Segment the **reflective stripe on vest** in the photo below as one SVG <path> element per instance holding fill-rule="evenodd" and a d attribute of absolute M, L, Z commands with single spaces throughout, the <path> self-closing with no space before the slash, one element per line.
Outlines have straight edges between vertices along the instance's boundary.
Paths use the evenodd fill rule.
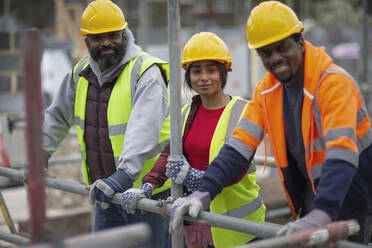
<path fill-rule="evenodd" d="M 359 154 L 356 156 L 354 152 L 344 148 L 338 147 L 333 147 L 327 150 L 326 159 L 331 159 L 335 158 L 344 160 L 352 164 L 356 167 L 358 167 L 358 155 L 366 148 L 372 143 L 372 133 L 370 129 L 365 135 L 358 139 L 355 132 L 352 128 L 337 128 L 329 130 L 326 137 L 324 137 L 321 122 L 321 116 L 319 106 L 317 102 L 316 97 L 314 97 L 314 104 L 313 106 L 314 118 L 320 137 L 313 140 L 313 151 L 316 152 L 326 150 L 325 143 L 343 136 L 347 137 L 355 142 L 358 146 Z M 344 70 L 340 68 L 330 68 L 324 71 L 319 80 L 317 87 L 315 91 L 315 96 L 317 95 L 321 82 L 325 76 L 331 73 L 341 73 L 345 75 L 350 78 L 357 88 L 360 94 L 360 90 L 358 85 L 352 76 Z M 324 163 L 320 163 L 312 166 L 310 173 L 313 180 L 321 177 L 321 174 Z M 357 114 L 357 125 L 363 121 L 368 114 L 367 109 L 362 96 L 360 96 L 363 102 L 363 104 Z M 307 149 L 307 154 L 310 154 L 311 150 L 311 143 L 309 143 Z"/>
<path fill-rule="evenodd" d="M 259 187 L 256 183 L 255 172 L 255 165 L 252 164 L 246 176 L 238 183 L 224 188 L 222 192 L 215 197 L 212 201 L 210 207 L 211 212 L 262 223 L 264 222 L 266 209 L 259 193 Z M 222 147 L 230 138 L 233 130 L 242 116 L 246 101 L 237 97 L 233 97 L 222 113 L 217 125 L 211 141 L 209 163 L 217 156 Z M 220 228 L 211 227 L 213 241 L 215 247 L 230 247 L 245 244 L 251 240 L 256 236 L 236 232 Z M 190 111 L 190 103 L 182 108 L 183 130 Z"/>
<path fill-rule="evenodd" d="M 107 111 L 108 130 L 115 160 L 116 168 L 119 164 L 119 159 L 122 152 L 127 124 L 131 114 L 133 101 L 133 96 L 137 82 L 142 73 L 155 63 L 169 75 L 169 67 L 165 62 L 141 51 L 137 57 L 129 61 L 117 79 L 110 96 Z M 92 183 L 89 177 L 89 166 L 86 165 L 86 154 L 84 137 L 85 119 L 85 110 L 87 94 L 89 83 L 84 77 L 78 77 L 79 73 L 88 65 L 89 61 L 86 57 L 77 64 L 74 69 L 75 81 L 77 87 L 75 105 L 75 123 L 77 130 L 78 138 L 81 148 L 82 153 L 84 174 L 88 185 Z M 158 145 L 150 152 L 138 179 L 134 182 L 133 187 L 138 187 L 142 182 L 142 178 L 146 173 L 150 171 L 161 152 L 169 142 L 169 115 L 164 122 L 160 135 Z M 162 187 L 154 191 L 155 194 L 160 192 L 170 187 L 170 181 L 167 181 Z"/>

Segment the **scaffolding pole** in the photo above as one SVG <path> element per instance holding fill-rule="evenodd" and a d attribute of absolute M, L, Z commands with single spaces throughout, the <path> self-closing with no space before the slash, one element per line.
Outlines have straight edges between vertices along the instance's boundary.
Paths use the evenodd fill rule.
<path fill-rule="evenodd" d="M 12 219 L 4 199 L 1 190 L 0 193 L 0 208 L 3 215 L 5 221 L 8 227 L 10 232 L 16 235 L 17 231 L 15 227 L 14 223 Z"/>
<path fill-rule="evenodd" d="M 100 247 L 109 248 L 132 248 L 141 245 L 149 243 L 151 239 L 151 230 L 148 224 L 144 223 L 138 223 L 136 224 L 128 225 L 123 227 L 113 228 L 108 230 L 96 232 L 97 233 L 88 234 L 57 241 L 46 244 L 40 244 L 27 247 L 31 248 L 52 248 L 56 247 L 63 248 L 102 248 Z"/>
<path fill-rule="evenodd" d="M 171 126 L 170 143 L 170 155 L 168 160 L 176 161 L 180 161 L 183 153 L 182 149 L 181 126 L 181 88 L 180 65 L 180 5 L 179 0 L 168 0 L 168 33 L 169 55 L 170 77 L 169 83 L 170 97 L 170 122 Z M 176 248 L 180 248 L 184 247 L 183 231 L 183 227 L 181 227 L 179 232 L 172 233 L 172 247 Z M 175 183 L 172 179 L 171 186 L 171 194 L 174 200 L 183 195 L 183 186 Z"/>
<path fill-rule="evenodd" d="M 273 248 L 302 247 L 308 247 L 310 246 L 326 244 L 331 246 L 335 242 L 339 240 L 344 240 L 349 236 L 358 233 L 360 229 L 359 224 L 354 220 L 347 221 L 342 221 L 334 222 L 323 227 L 316 228 L 300 232 L 293 233 L 289 235 L 273 238 L 268 239 L 237 247 L 235 248 Z M 354 247 L 353 245 L 349 245 L 350 248 Z"/>
<path fill-rule="evenodd" d="M 53 158 L 49 159 L 48 164 L 49 166 L 58 164 L 73 163 L 81 163 L 81 155 L 73 155 L 69 156 L 66 156 Z M 256 165 L 261 165 L 263 166 L 265 162 L 265 157 L 263 156 L 255 155 L 254 160 Z M 276 168 L 276 163 L 274 158 L 272 157 L 267 157 L 267 160 L 266 165 L 273 168 Z M 13 164 L 9 167 L 16 169 L 21 169 L 26 167 L 28 165 L 24 164 Z"/>
<path fill-rule="evenodd" d="M 16 234 L 7 233 L 2 231 L 0 231 L 0 239 L 4 241 L 8 242 L 12 244 L 19 245 L 26 245 L 30 244 L 30 239 L 26 238 Z"/>
<path fill-rule="evenodd" d="M 27 189 L 30 205 L 31 227 L 31 237 L 33 242 L 40 242 L 43 238 L 43 232 L 45 217 L 45 197 L 43 169 L 45 161 L 42 161 L 42 134 L 41 130 L 42 122 L 42 113 L 43 109 L 42 105 L 41 86 L 41 71 L 42 45 L 41 33 L 36 30 L 29 30 L 22 33 L 23 69 L 24 86 L 26 121 L 27 124 L 25 136 L 27 143 L 27 150 L 29 177 L 33 179 L 29 183 Z"/>
<path fill-rule="evenodd" d="M 259 237 L 266 238 L 275 237 L 277 232 L 282 226 L 277 224 L 266 222 L 262 224 L 228 216 L 211 213 L 203 210 L 196 219 L 188 216 L 183 217 L 186 220 L 207 224 L 215 227 L 219 227 L 244 233 L 248 233 Z M 45 182 L 46 186 L 65 191 L 82 195 L 88 196 L 89 192 L 89 188 L 87 186 L 68 180 L 52 178 L 53 177 L 46 177 Z M 161 202 L 143 198 L 138 203 L 138 209 L 144 210 L 149 212 L 161 214 L 165 212 L 169 216 L 171 209 L 171 204 L 167 204 L 164 207 Z M 23 181 L 23 172 L 15 169 L 0 167 L 0 176 L 5 176 L 14 180 Z M 340 248 L 348 247 L 353 248 L 368 247 L 362 245 L 344 241 L 337 241 L 333 247 Z M 112 202 L 113 203 L 121 205 L 121 192 L 114 195 Z"/>

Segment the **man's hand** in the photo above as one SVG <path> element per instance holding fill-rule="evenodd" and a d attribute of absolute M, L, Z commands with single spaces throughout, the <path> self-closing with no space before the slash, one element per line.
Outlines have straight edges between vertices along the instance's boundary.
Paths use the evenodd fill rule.
<path fill-rule="evenodd" d="M 167 164 L 166 176 L 170 177 L 172 180 L 178 184 L 182 184 L 186 186 L 188 190 L 193 192 L 197 190 L 202 182 L 204 176 L 204 172 L 190 167 L 190 166 L 186 160 L 186 159 L 181 160 L 183 161 L 173 162 L 169 161 Z"/>
<path fill-rule="evenodd" d="M 183 216 L 188 213 L 191 217 L 196 218 L 202 210 L 208 209 L 210 204 L 210 196 L 209 192 L 196 191 L 188 196 L 183 198 L 179 198 L 174 202 L 172 206 L 170 226 L 170 232 L 178 232 L 183 222 Z"/>
<path fill-rule="evenodd" d="M 90 203 L 94 205 L 95 201 L 106 203 L 110 202 L 115 194 L 119 192 L 123 192 L 132 186 L 132 180 L 123 170 L 119 169 L 109 177 L 104 179 L 100 179 L 94 182 L 90 189 L 89 196 Z"/>
<path fill-rule="evenodd" d="M 137 188 L 133 188 L 129 189 L 122 194 L 122 206 L 123 208 L 127 213 L 134 214 L 136 210 L 138 202 L 140 199 L 145 198 L 150 199 L 152 195 L 153 188 L 151 184 L 147 183 L 146 183 L 144 184 L 143 184 Z"/>
<path fill-rule="evenodd" d="M 298 219 L 297 221 L 288 223 L 285 225 L 278 231 L 277 236 L 282 236 L 292 234 L 292 233 L 302 231 L 319 227 L 326 225 L 332 222 L 332 221 L 327 213 L 319 209 L 315 209 L 302 218 Z"/>

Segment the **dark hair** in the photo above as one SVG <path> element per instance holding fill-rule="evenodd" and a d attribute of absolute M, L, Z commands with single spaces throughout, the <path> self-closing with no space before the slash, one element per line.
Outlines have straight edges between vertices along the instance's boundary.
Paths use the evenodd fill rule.
<path fill-rule="evenodd" d="M 225 64 L 220 62 L 215 61 L 215 64 L 220 74 L 221 82 L 221 87 L 223 90 L 226 84 L 227 78 L 227 70 Z M 185 82 L 190 89 L 192 89 L 190 77 L 190 73 L 192 65 L 193 64 L 190 64 L 187 69 L 185 73 Z"/>
<path fill-rule="evenodd" d="M 296 42 L 297 42 L 301 39 L 299 38 L 302 38 L 302 33 L 297 33 L 293 34 L 289 37 L 291 38 Z"/>

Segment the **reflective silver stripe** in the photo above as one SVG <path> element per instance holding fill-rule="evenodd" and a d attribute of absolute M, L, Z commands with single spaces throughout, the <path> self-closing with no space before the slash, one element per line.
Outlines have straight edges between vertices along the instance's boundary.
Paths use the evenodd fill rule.
<path fill-rule="evenodd" d="M 370 129 L 369 131 L 358 140 L 358 149 L 359 153 L 363 152 L 372 142 L 372 133 Z"/>
<path fill-rule="evenodd" d="M 358 153 L 355 152 L 349 149 L 337 147 L 330 147 L 332 148 L 328 148 L 326 154 L 326 160 L 329 159 L 339 159 L 344 160 L 352 164 L 356 167 L 358 167 L 358 160 L 359 158 Z"/>
<path fill-rule="evenodd" d="M 149 153 L 148 158 L 152 158 L 161 153 L 169 142 L 169 139 L 167 139 L 163 141 L 162 142 L 157 144 Z"/>
<path fill-rule="evenodd" d="M 325 164 L 321 163 L 316 165 L 315 165 L 311 167 L 311 169 L 310 174 L 313 180 L 314 180 L 321 177 L 323 166 Z"/>
<path fill-rule="evenodd" d="M 321 116 L 318 104 L 316 100 L 316 98 L 315 98 L 313 106 L 314 118 L 317 129 L 320 136 L 321 137 L 323 137 L 323 132 L 321 122 Z"/>
<path fill-rule="evenodd" d="M 108 127 L 109 135 L 110 136 L 125 134 L 127 126 L 127 123 L 123 123 L 123 124 L 112 125 Z"/>
<path fill-rule="evenodd" d="M 250 158 L 252 155 L 254 151 L 244 143 L 240 140 L 233 136 L 232 136 L 228 142 L 225 142 L 239 152 L 240 154 L 246 158 Z"/>
<path fill-rule="evenodd" d="M 352 127 L 347 127 L 345 128 L 334 128 L 329 130 L 326 135 L 325 140 L 326 143 L 330 141 L 332 141 L 345 136 L 349 138 L 355 142 L 356 143 L 357 143 L 356 138 L 356 134 Z"/>
<path fill-rule="evenodd" d="M 184 110 L 181 117 L 181 125 L 183 128 L 183 124 L 185 120 L 186 116 L 186 114 L 191 105 L 192 104 L 187 104 L 187 105 Z"/>
<path fill-rule="evenodd" d="M 272 91 L 279 87 L 281 84 L 282 83 L 278 83 L 269 89 L 261 92 L 260 94 L 263 95 Z"/>
<path fill-rule="evenodd" d="M 85 58 L 81 60 L 79 64 L 77 65 L 75 70 L 74 73 L 74 79 L 73 77 L 76 86 L 77 86 L 79 79 L 79 75 L 80 73 L 83 69 L 86 63 L 88 62 L 89 58 L 87 55 Z"/>
<path fill-rule="evenodd" d="M 260 126 L 255 123 L 254 123 L 246 118 L 243 117 L 239 123 L 238 127 L 242 129 L 246 132 L 254 137 L 260 141 L 262 141 L 264 133 L 264 129 Z"/>
<path fill-rule="evenodd" d="M 312 101 L 314 98 L 314 96 L 312 95 L 304 88 L 303 90 L 305 95 L 311 99 Z"/>
<path fill-rule="evenodd" d="M 142 65 L 143 61 L 148 58 L 153 56 L 145 53 L 139 56 L 135 62 L 132 68 L 131 75 L 131 83 L 130 81 L 131 94 L 132 106 L 134 102 L 134 98 L 137 82 L 140 76 Z"/>
<path fill-rule="evenodd" d="M 237 125 L 239 120 L 239 118 L 247 102 L 248 101 L 246 101 L 242 99 L 237 99 L 232 107 L 228 125 L 225 137 L 225 142 L 229 140 L 234 129 Z"/>
<path fill-rule="evenodd" d="M 368 111 L 364 105 L 363 105 L 359 111 L 358 110 L 357 117 L 357 124 L 360 124 L 368 114 Z"/>
<path fill-rule="evenodd" d="M 116 168 L 118 168 L 120 161 L 120 156 L 116 156 L 118 157 L 114 157 Z"/>
<path fill-rule="evenodd" d="M 313 147 L 314 147 L 313 151 L 315 152 L 325 150 L 325 146 L 323 142 L 323 139 L 321 138 L 316 138 L 314 139 L 313 140 Z M 307 149 L 309 155 L 311 151 L 311 143 L 309 143 Z"/>
<path fill-rule="evenodd" d="M 239 218 L 243 218 L 253 213 L 262 206 L 263 203 L 262 198 L 260 192 L 257 197 L 254 200 L 247 204 L 243 206 L 230 210 L 225 213 L 222 214 L 224 215 Z"/>
<path fill-rule="evenodd" d="M 81 150 L 81 154 L 82 160 L 86 160 L 86 152 L 82 151 Z"/>
<path fill-rule="evenodd" d="M 256 172 L 256 165 L 254 160 L 252 160 L 252 162 L 246 174 L 249 174 L 253 172 Z"/>
<path fill-rule="evenodd" d="M 84 130 L 85 128 L 85 121 L 83 120 L 78 116 L 74 116 L 75 125 L 78 125 L 81 130 Z"/>

